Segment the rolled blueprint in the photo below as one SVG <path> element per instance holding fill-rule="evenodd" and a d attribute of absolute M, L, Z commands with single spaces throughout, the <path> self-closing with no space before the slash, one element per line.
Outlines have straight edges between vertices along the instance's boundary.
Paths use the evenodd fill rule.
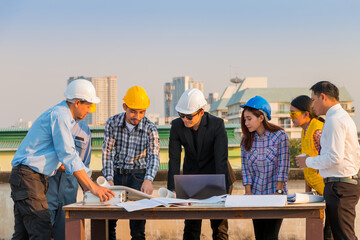
<path fill-rule="evenodd" d="M 175 193 L 163 187 L 161 187 L 158 191 L 159 196 L 165 198 L 175 198 Z"/>
<path fill-rule="evenodd" d="M 103 176 L 99 176 L 96 181 L 99 186 L 105 187 L 109 188 L 110 186 L 110 185 L 107 181 Z"/>

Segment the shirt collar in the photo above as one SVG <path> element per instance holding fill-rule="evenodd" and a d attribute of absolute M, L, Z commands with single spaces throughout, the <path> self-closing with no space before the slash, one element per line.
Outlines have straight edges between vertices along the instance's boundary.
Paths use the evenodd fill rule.
<path fill-rule="evenodd" d="M 208 118 L 207 112 L 205 112 L 201 119 L 201 121 L 199 127 L 206 126 L 207 124 L 207 116 Z"/>
<path fill-rule="evenodd" d="M 340 103 L 336 104 L 330 108 L 329 109 L 326 114 L 326 117 L 328 117 L 335 113 L 335 112 L 341 108 L 342 108 L 340 104 L 338 104 Z"/>
<path fill-rule="evenodd" d="M 74 119 L 70 109 L 66 101 L 64 100 L 58 105 L 66 109 L 65 111 L 68 115 L 70 119 L 70 121 L 73 127 L 76 123 L 76 120 Z"/>
<path fill-rule="evenodd" d="M 261 139 L 265 137 L 267 137 L 271 134 L 270 133 L 269 131 L 265 129 L 264 133 L 263 133 L 260 137 L 256 131 L 255 132 L 255 138 Z"/>
<path fill-rule="evenodd" d="M 145 130 L 145 125 L 146 117 L 144 116 L 142 120 L 136 125 L 134 129 L 136 130 L 140 129 L 141 130 Z M 126 123 L 125 120 L 126 122 L 125 118 L 126 112 L 124 112 L 121 117 L 120 120 L 120 126 L 124 128 L 126 127 Z"/>

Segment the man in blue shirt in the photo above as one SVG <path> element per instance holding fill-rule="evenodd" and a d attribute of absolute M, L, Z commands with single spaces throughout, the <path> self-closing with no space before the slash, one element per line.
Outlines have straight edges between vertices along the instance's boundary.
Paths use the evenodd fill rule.
<path fill-rule="evenodd" d="M 85 171 L 85 166 L 76 150 L 72 130 L 77 121 L 84 119 L 88 113 L 92 112 L 95 106 L 100 100 L 96 95 L 95 89 L 89 81 L 81 79 L 73 81 L 69 84 L 64 95 L 66 100 L 45 111 L 34 123 L 19 147 L 12 161 L 13 168 L 10 175 L 9 181 L 11 188 L 11 196 L 14 202 L 14 208 L 15 222 L 13 239 L 50 239 L 52 236 L 52 230 L 49 211 L 46 196 L 48 185 L 46 180 L 48 176 L 53 176 L 62 165 L 64 165 L 64 171 L 69 174 L 73 174 L 78 181 L 85 190 L 89 190 L 100 198 L 100 201 L 106 201 L 111 199 L 111 195 L 115 196 L 113 192 L 106 188 L 97 186 L 88 176 Z"/>
<path fill-rule="evenodd" d="M 49 187 L 46 195 L 49 208 L 50 216 L 54 234 L 54 239 L 57 240 L 65 239 L 65 212 L 62 207 L 69 204 L 75 203 L 76 201 L 78 189 L 78 183 L 75 177 L 64 172 L 63 165 L 62 165 L 54 176 L 48 178 L 47 180 Z M 74 139 L 76 150 L 86 167 L 86 171 L 90 176 L 91 172 L 89 168 L 91 156 L 91 134 L 90 129 L 87 124 L 83 121 L 78 121 L 74 126 L 72 130 L 72 134 Z"/>

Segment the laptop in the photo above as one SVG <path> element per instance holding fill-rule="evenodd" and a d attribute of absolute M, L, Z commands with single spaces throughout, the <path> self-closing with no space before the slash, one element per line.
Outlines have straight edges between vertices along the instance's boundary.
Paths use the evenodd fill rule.
<path fill-rule="evenodd" d="M 226 194 L 225 174 L 199 174 L 197 175 L 174 175 L 175 188 L 176 194 L 176 198 L 185 199 L 193 198 L 194 199 L 204 199 L 209 198 L 213 196 L 217 196 L 221 195 Z"/>

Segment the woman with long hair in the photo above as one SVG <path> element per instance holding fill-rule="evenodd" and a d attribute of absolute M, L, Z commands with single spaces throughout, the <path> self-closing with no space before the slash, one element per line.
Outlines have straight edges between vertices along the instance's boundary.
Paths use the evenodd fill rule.
<path fill-rule="evenodd" d="M 287 194 L 287 182 L 290 164 L 289 157 L 289 140 L 287 135 L 282 128 L 269 122 L 271 119 L 271 109 L 269 103 L 263 98 L 259 96 L 255 96 L 249 100 L 246 104 L 241 106 L 243 109 L 241 119 L 241 125 L 243 137 L 241 143 L 242 175 L 246 195 L 280 195 Z M 282 223 L 282 219 L 253 219 L 254 232 L 257 240 L 268 239 L 278 239 L 279 231 Z"/>
<path fill-rule="evenodd" d="M 302 127 L 301 142 L 301 152 L 306 154 L 311 157 L 317 156 L 319 153 L 321 148 L 320 145 L 320 140 L 324 123 L 324 119 L 320 118 L 313 112 L 312 107 L 312 102 L 310 97 L 305 95 L 301 95 L 292 100 L 290 107 L 290 116 L 295 127 Z M 308 168 L 303 169 L 305 181 L 305 192 L 310 192 L 313 188 L 319 195 L 323 195 L 325 185 L 323 179 L 316 169 Z M 324 234 L 324 239 L 332 239 L 331 234 L 331 229 L 328 221 L 325 221 Z"/>

